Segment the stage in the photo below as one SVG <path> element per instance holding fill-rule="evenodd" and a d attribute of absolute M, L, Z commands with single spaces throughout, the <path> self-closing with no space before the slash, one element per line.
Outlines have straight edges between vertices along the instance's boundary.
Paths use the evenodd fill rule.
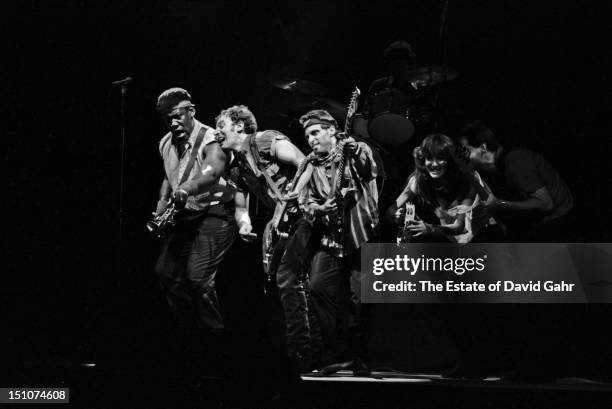
<path fill-rule="evenodd" d="M 310 109 L 324 108 L 345 119 L 346 104 L 355 86 L 365 94 L 376 80 L 388 75 L 383 52 L 393 40 L 410 41 L 418 57 L 415 75 L 437 110 L 403 109 L 402 125 L 413 112 L 421 121 L 436 120 L 435 130 L 456 138 L 466 121 L 485 120 L 509 144 L 541 153 L 565 179 L 574 197 L 572 240 L 584 243 L 610 242 L 612 214 L 610 181 L 611 89 L 612 56 L 605 45 L 611 14 L 596 2 L 451 2 L 447 1 L 381 2 L 264 1 L 248 3 L 184 0 L 151 2 L 53 1 L 6 2 L 3 14 L 5 65 L 5 162 L 8 177 L 3 235 L 7 236 L 0 299 L 3 312 L 0 387 L 69 387 L 71 408 L 330 408 L 612 408 L 612 344 L 606 329 L 612 319 L 612 304 L 445 304 L 373 303 L 367 349 L 374 372 L 372 377 L 298 375 L 288 365 L 283 311 L 277 289 L 267 283 L 261 267 L 261 233 L 273 214 L 253 198 L 250 217 L 260 240 L 250 244 L 237 239 L 219 268 L 216 284 L 229 341 L 222 356 L 215 347 L 205 348 L 207 356 L 179 358 L 180 353 L 199 344 L 201 334 L 177 335 L 154 269 L 162 244 L 144 228 L 157 204 L 164 171 L 158 144 L 167 130 L 155 107 L 161 91 L 176 86 L 188 89 L 197 108 L 196 119 L 212 127 L 220 111 L 237 103 L 249 106 L 261 129 L 279 130 L 307 155 L 310 149 L 298 118 Z M 496 370 L 484 380 L 441 377 L 462 355 Z M 407 171 L 422 131 L 392 150 L 402 159 L 383 163 L 387 173 Z M 521 365 L 526 372 L 541 370 L 559 376 L 527 379 L 510 372 Z M 382 192 L 393 201 L 405 185 L 387 183 Z M 396 233 L 397 226 L 385 220 L 381 209 L 382 229 Z M 603 280 L 593 282 L 602 289 L 610 283 Z"/>
<path fill-rule="evenodd" d="M 125 363 L 114 366 L 90 363 L 47 366 L 32 365 L 24 368 L 14 380 L 24 377 L 30 381 L 19 381 L 20 386 L 70 387 L 70 407 L 85 408 L 131 408 L 135 407 L 160 408 L 298 408 L 302 409 L 329 408 L 503 408 L 606 408 L 612 403 L 612 383 L 576 378 L 541 381 L 514 380 L 495 377 L 479 380 L 443 378 L 440 374 L 430 374 L 378 371 L 373 371 L 371 377 L 354 377 L 351 372 L 343 371 L 331 376 L 319 376 L 315 373 L 298 377 L 287 373 L 283 378 L 268 373 L 269 369 L 245 368 L 245 372 L 201 375 L 185 372 L 176 372 L 147 364 Z"/>

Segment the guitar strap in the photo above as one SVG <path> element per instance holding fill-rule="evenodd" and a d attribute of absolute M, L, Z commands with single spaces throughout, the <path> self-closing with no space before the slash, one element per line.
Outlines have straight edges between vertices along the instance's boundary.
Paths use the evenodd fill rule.
<path fill-rule="evenodd" d="M 262 163 L 261 158 L 258 151 L 255 138 L 257 133 L 249 135 L 249 143 L 250 151 L 256 163 L 257 168 L 263 175 L 268 185 L 273 192 L 276 197 L 276 201 L 278 202 L 282 196 L 281 193 L 276 184 L 272 179 L 264 167 Z"/>
<path fill-rule="evenodd" d="M 182 184 L 186 182 L 190 174 L 194 164 L 198 153 L 206 132 L 210 128 L 203 126 L 198 133 L 196 140 L 193 146 L 189 160 L 184 170 L 179 183 L 177 186 L 181 186 Z M 174 221 L 177 223 L 194 223 L 198 221 L 203 216 L 204 212 L 197 212 L 197 214 L 188 215 L 182 211 L 180 211 L 181 218 Z"/>
<path fill-rule="evenodd" d="M 178 186 L 181 186 L 188 178 L 195 161 L 201 145 L 205 135 L 208 128 L 203 126 L 198 133 L 196 140 L 192 149 L 190 157 L 188 162 L 185 168 L 179 183 Z"/>

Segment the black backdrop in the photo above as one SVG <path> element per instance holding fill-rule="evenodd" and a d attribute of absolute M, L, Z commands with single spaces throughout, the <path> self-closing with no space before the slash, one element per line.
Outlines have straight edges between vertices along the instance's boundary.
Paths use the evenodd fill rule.
<path fill-rule="evenodd" d="M 6 239 L 2 297 L 11 315 L 8 339 L 15 345 L 28 345 L 31 350 L 73 352 L 75 345 L 98 344 L 93 349 L 116 352 L 99 339 L 115 338 L 108 333 L 147 336 L 160 312 L 151 269 L 158 245 L 144 232 L 162 175 L 156 144 L 165 131 L 154 109 L 157 94 L 171 86 L 183 86 L 193 94 L 200 120 L 211 125 L 217 111 L 236 102 L 251 106 L 262 127 L 279 129 L 303 146 L 287 94 L 271 85 L 269 79 L 291 77 L 319 82 L 330 88 L 330 97 L 344 103 L 355 85 L 365 89 L 372 80 L 384 74 L 381 52 L 390 41 L 401 38 L 411 41 L 418 56 L 418 65 L 439 65 L 442 61 L 439 32 L 444 1 L 385 1 L 363 4 L 346 1 L 256 2 L 162 1 L 105 2 L 82 0 L 41 2 L 27 1 L 2 6 L 3 76 L 3 158 L 7 187 L 3 225 Z M 458 78 L 441 89 L 441 104 L 446 107 L 450 133 L 465 119 L 484 118 L 510 141 L 540 151 L 560 170 L 573 190 L 581 222 L 575 236 L 579 241 L 609 242 L 610 216 L 610 81 L 609 14 L 605 2 L 449 1 L 445 62 L 459 72 Z M 254 256 L 258 251 L 239 244 L 226 268 L 226 299 L 236 298 L 250 306 L 269 305 L 263 309 L 253 308 L 256 320 L 229 311 L 237 326 L 272 325 L 278 307 L 259 293 L 260 277 L 245 255 Z M 125 182 L 124 250 L 118 263 L 117 238 L 120 165 L 119 90 L 109 84 L 128 75 L 134 78 L 127 95 L 128 119 Z"/>

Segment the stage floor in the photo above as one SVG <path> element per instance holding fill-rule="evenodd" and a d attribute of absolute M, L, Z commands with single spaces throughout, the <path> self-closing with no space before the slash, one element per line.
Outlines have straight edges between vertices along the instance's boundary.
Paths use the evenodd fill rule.
<path fill-rule="evenodd" d="M 422 386 L 476 388 L 499 388 L 522 389 L 549 390 L 588 391 L 595 391 L 612 392 L 612 382 L 605 382 L 581 378 L 560 378 L 553 380 L 529 380 L 507 379 L 501 376 L 490 376 L 484 379 L 445 378 L 441 374 L 413 373 L 393 371 L 372 371 L 372 375 L 368 377 L 360 376 L 354 376 L 351 371 L 342 370 L 332 375 L 323 375 L 316 372 L 302 375 L 301 379 L 305 382 L 330 382 L 353 383 L 398 384 L 415 384 Z"/>

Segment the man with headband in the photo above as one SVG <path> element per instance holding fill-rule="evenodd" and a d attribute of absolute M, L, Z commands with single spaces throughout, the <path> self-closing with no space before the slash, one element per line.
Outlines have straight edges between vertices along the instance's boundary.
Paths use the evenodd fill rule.
<path fill-rule="evenodd" d="M 360 257 L 359 248 L 377 235 L 379 217 L 377 205 L 378 197 L 376 182 L 377 168 L 369 145 L 337 133 L 337 121 L 325 110 L 312 110 L 300 118 L 308 143 L 313 151 L 308 157 L 310 178 L 300 195 L 300 205 L 313 225 L 313 236 L 321 238 L 316 247 L 311 266 L 309 293 L 313 308 L 320 327 L 324 346 L 326 364 L 337 362 L 322 369 L 325 374 L 342 369 L 352 369 L 356 375 L 370 373 L 361 359 L 365 356 L 364 323 L 363 310 L 355 313 L 356 322 L 355 333 L 351 336 L 352 346 L 340 340 L 348 325 L 349 291 L 355 308 L 360 311 L 358 280 L 360 268 Z M 333 186 L 340 186 L 340 192 Z"/>
<path fill-rule="evenodd" d="M 211 340 L 211 331 L 214 336 L 222 334 L 224 326 L 215 289 L 215 279 L 217 268 L 236 237 L 236 223 L 234 219 L 235 203 L 235 190 L 221 178 L 226 169 L 228 158 L 214 137 L 214 130 L 195 119 L 195 107 L 188 92 L 180 88 L 170 88 L 160 95 L 157 102 L 157 109 L 169 131 L 160 141 L 159 150 L 163 161 L 165 178 L 162 183 L 156 214 L 161 214 L 171 202 L 178 209 L 175 226 L 163 243 L 160 255 L 155 267 L 179 330 L 190 339 L 196 349 L 203 347 L 203 341 Z"/>

